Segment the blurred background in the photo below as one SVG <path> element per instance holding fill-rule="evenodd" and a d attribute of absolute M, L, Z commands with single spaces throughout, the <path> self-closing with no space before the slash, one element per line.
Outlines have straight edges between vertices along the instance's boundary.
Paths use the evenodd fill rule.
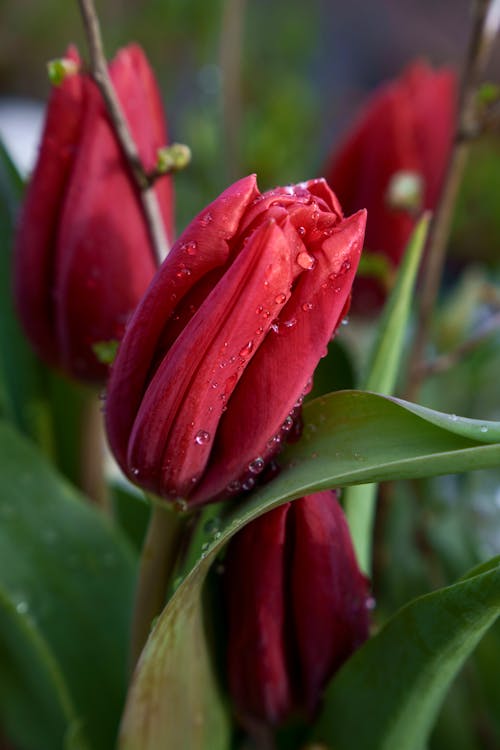
<path fill-rule="evenodd" d="M 193 155 L 191 166 L 175 177 L 178 231 L 231 181 L 250 172 L 257 172 L 260 190 L 321 175 L 328 155 L 367 96 L 382 81 L 396 76 L 409 61 L 421 57 L 436 65 L 461 66 L 467 42 L 472 10 L 471 0 L 387 0 L 381 2 L 318 0 L 211 0 L 109 0 L 98 5 L 108 56 L 132 40 L 143 45 L 160 84 L 172 139 L 189 144 Z M 382 487 L 384 515 L 378 520 L 375 578 L 379 620 L 412 597 L 449 583 L 476 563 L 500 552 L 500 470 Z M 474 144 L 457 208 L 441 304 L 435 318 L 434 344 L 436 356 L 455 350 L 500 309 L 500 145 L 498 135 Z M 0 133 L 24 175 L 30 172 L 49 88 L 45 62 L 62 55 L 70 41 L 87 54 L 77 4 L 63 0 L 0 0 Z M 497 627 L 486 636 L 448 698 L 430 746 L 431 750 L 497 750 L 500 745 L 500 633 Z M 500 419 L 500 335 L 497 328 L 466 356 L 427 379 L 420 401 L 437 410 L 485 419 Z M 351 322 L 335 341 L 320 373 L 325 390 L 355 386 L 371 324 Z M 489 69 L 491 79 L 500 82 L 500 56 L 498 48 Z"/>

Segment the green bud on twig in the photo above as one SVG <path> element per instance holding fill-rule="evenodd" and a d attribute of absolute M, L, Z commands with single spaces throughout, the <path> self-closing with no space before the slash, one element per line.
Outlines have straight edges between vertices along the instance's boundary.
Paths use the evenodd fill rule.
<path fill-rule="evenodd" d="M 76 75 L 79 71 L 79 67 L 77 62 L 69 58 L 59 58 L 49 61 L 47 64 L 48 76 L 52 85 L 57 86 L 61 85 L 65 78 L 71 75 Z"/>
<path fill-rule="evenodd" d="M 191 159 L 191 150 L 186 144 L 174 143 L 169 146 L 160 148 L 157 153 L 157 165 L 156 169 L 158 174 L 163 174 L 184 169 L 189 163 Z"/>

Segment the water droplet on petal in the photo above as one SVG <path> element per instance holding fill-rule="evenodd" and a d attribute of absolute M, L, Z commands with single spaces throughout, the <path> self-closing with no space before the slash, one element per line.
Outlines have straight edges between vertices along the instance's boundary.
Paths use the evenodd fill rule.
<path fill-rule="evenodd" d="M 199 430 L 196 435 L 194 441 L 195 439 L 195 443 L 199 445 L 203 445 L 207 444 L 210 440 L 210 435 L 207 431 L 203 430 Z"/>
<path fill-rule="evenodd" d="M 282 293 L 280 293 L 276 295 L 275 299 L 275 303 L 277 304 L 281 304 L 285 302 L 286 298 L 286 294 Z"/>
<path fill-rule="evenodd" d="M 305 235 L 306 231 L 305 227 L 303 226 L 299 226 L 297 229 L 297 233 L 302 237 Z"/>
<path fill-rule="evenodd" d="M 251 461 L 248 466 L 248 470 L 253 474 L 258 474 L 264 469 L 265 463 L 264 459 L 262 457 L 258 457 Z"/>
<path fill-rule="evenodd" d="M 247 342 L 247 343 L 239 352 L 239 356 L 243 358 L 245 358 L 250 354 L 253 349 L 253 341 L 251 340 Z"/>
<path fill-rule="evenodd" d="M 207 210 L 207 212 L 201 215 L 200 218 L 200 222 L 203 226 L 207 226 L 213 222 L 213 217 L 211 212 Z"/>
<path fill-rule="evenodd" d="M 197 246 L 197 242 L 194 240 L 181 244 L 181 250 L 185 251 L 187 254 L 192 256 L 196 254 Z"/>
<path fill-rule="evenodd" d="M 241 489 L 241 483 L 237 480 L 233 480 L 227 485 L 226 489 L 229 493 L 233 494 L 238 493 Z"/>
<path fill-rule="evenodd" d="M 249 477 L 243 482 L 241 486 L 244 491 L 249 491 L 254 487 L 255 483 L 255 479 L 251 477 Z"/>
<path fill-rule="evenodd" d="M 306 302 L 302 304 L 302 310 L 305 312 L 310 311 L 313 307 L 312 303 L 310 302 Z"/>
<path fill-rule="evenodd" d="M 290 431 L 292 429 L 293 425 L 294 422 L 292 417 L 288 416 L 282 425 L 281 429 L 286 432 Z"/>
<path fill-rule="evenodd" d="M 182 278 L 187 277 L 191 275 L 191 271 L 189 268 L 183 267 L 178 270 L 176 274 L 177 278 Z"/>
<path fill-rule="evenodd" d="M 315 258 L 305 251 L 303 251 L 297 255 L 296 260 L 299 266 L 306 270 L 312 270 L 316 266 L 317 262 Z"/>

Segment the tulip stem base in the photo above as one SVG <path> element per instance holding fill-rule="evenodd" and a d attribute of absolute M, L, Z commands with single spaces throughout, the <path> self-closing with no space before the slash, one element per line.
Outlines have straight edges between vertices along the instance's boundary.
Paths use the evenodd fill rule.
<path fill-rule="evenodd" d="M 91 500 L 97 506 L 104 512 L 110 515 L 111 511 L 110 499 L 104 473 L 104 463 L 106 447 L 103 414 L 101 408 L 101 403 L 93 391 L 85 402 L 82 418 L 82 438 L 80 446 L 80 486 L 82 490 Z"/>
<path fill-rule="evenodd" d="M 132 624 L 130 656 L 130 666 L 133 670 L 141 653 L 149 634 L 153 620 L 161 613 L 165 604 L 169 582 L 180 550 L 182 534 L 189 516 L 179 514 L 166 505 L 161 506 L 153 504 L 148 530 L 145 538 L 141 555 Z"/>

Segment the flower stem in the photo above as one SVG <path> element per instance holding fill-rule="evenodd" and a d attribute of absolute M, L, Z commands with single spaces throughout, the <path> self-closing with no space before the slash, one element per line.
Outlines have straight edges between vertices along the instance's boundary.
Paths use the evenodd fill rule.
<path fill-rule="evenodd" d="M 101 409 L 101 403 L 93 391 L 87 397 L 86 402 L 83 407 L 82 420 L 82 428 L 80 450 L 80 486 L 84 493 L 92 500 L 94 504 L 107 514 L 111 513 L 108 491 L 104 476 L 104 467 L 105 445 L 103 415 Z"/>
<path fill-rule="evenodd" d="M 225 140 L 226 163 L 229 181 L 233 181 L 239 177 L 241 173 L 240 135 L 242 130 L 242 112 L 241 79 L 244 22 L 246 7 L 246 0 L 226 0 L 224 4 L 220 37 L 220 64 L 222 76 L 222 98 L 223 124 Z"/>
<path fill-rule="evenodd" d="M 150 632 L 152 620 L 161 613 L 165 603 L 169 581 L 178 555 L 183 530 L 189 516 L 180 514 L 165 505 L 161 505 L 153 504 L 148 530 L 143 545 L 140 563 L 133 616 L 130 652 L 130 666 L 132 671 L 135 666 Z"/>
<path fill-rule="evenodd" d="M 115 133 L 141 197 L 142 206 L 151 239 L 158 262 L 162 262 L 170 250 L 158 203 L 150 178 L 143 166 L 137 146 L 133 138 L 122 107 L 110 78 L 104 51 L 99 22 L 93 0 L 78 0 L 83 20 L 89 47 L 91 74 L 102 95 L 105 105 Z"/>
<path fill-rule="evenodd" d="M 417 329 L 409 365 L 409 380 L 406 396 L 409 400 L 416 400 L 422 380 L 422 363 L 429 337 L 433 313 L 440 286 L 455 204 L 469 152 L 471 139 L 477 134 L 477 115 L 476 100 L 477 88 L 491 54 L 495 33 L 489 22 L 491 9 L 495 0 L 476 0 L 475 16 L 462 76 L 455 141 L 446 174 L 439 205 L 432 222 L 422 280 Z"/>

